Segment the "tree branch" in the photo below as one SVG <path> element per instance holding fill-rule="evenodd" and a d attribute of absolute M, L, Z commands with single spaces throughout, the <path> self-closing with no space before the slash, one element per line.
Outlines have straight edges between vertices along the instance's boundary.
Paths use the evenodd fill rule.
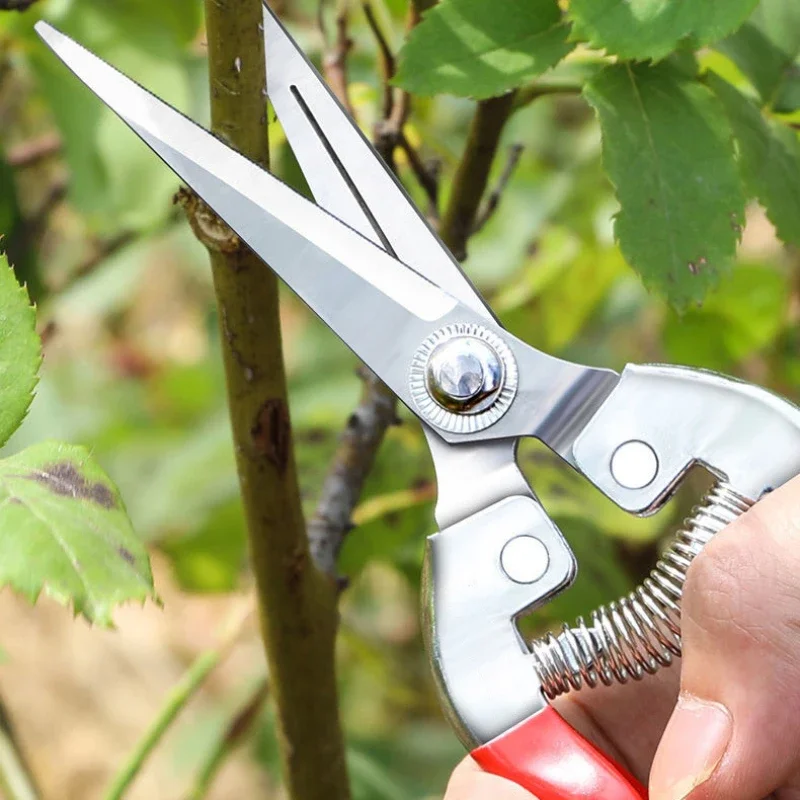
<path fill-rule="evenodd" d="M 504 127 L 514 108 L 515 93 L 510 93 L 479 102 L 470 126 L 465 150 L 454 177 L 450 199 L 443 218 L 439 234 L 458 260 L 465 260 L 467 242 L 474 229 L 479 207 L 487 186 L 490 172 Z"/>
<path fill-rule="evenodd" d="M 367 23 L 377 42 L 380 59 L 383 93 L 383 113 L 381 121 L 376 125 L 374 143 L 376 149 L 388 166 L 395 171 L 394 151 L 399 145 L 405 153 L 412 171 L 428 197 L 432 217 L 438 217 L 438 182 L 436 173 L 428 169 L 405 135 L 403 128 L 411 112 L 411 97 L 408 92 L 392 87 L 391 82 L 396 72 L 396 59 L 379 25 L 369 1 L 362 4 Z M 411 29 L 418 23 L 420 18 L 416 8 L 412 5 L 409 10 L 407 29 Z"/>
<path fill-rule="evenodd" d="M 348 13 L 346 4 L 339 4 L 336 15 L 336 37 L 333 45 L 329 44 L 329 37 L 325 28 L 323 11 L 324 7 L 324 0 L 320 0 L 318 8 L 318 24 L 326 43 L 326 51 L 322 63 L 324 75 L 333 92 L 351 116 L 356 116 L 349 97 L 347 59 L 353 43 L 348 34 Z"/>
<path fill-rule="evenodd" d="M 26 10 L 36 3 L 39 0 L 0 0 L 0 11 L 17 11 L 21 12 Z"/>
<path fill-rule="evenodd" d="M 562 81 L 549 83 L 541 81 L 537 81 L 524 86 L 517 90 L 513 110 L 516 111 L 525 107 L 541 97 L 557 95 L 570 96 L 568 95 L 577 96 L 581 94 L 583 87 L 581 83 L 571 83 Z"/>
<path fill-rule="evenodd" d="M 491 191 L 483 208 L 478 215 L 474 225 L 472 233 L 477 233 L 487 224 L 498 208 L 503 195 L 515 171 L 524 150 L 524 145 L 517 143 L 509 147 L 507 162 L 495 188 Z"/>
<path fill-rule="evenodd" d="M 226 759 L 237 746 L 252 729 L 255 722 L 269 695 L 269 686 L 268 681 L 265 677 L 260 679 L 246 701 L 237 711 L 228 724 L 222 736 L 202 765 L 194 786 L 188 796 L 188 800 L 202 800 L 209 792 L 215 778 Z"/>
<path fill-rule="evenodd" d="M 364 387 L 361 402 L 349 418 L 338 448 L 327 474 L 315 514 L 309 525 L 309 537 L 312 554 L 319 568 L 332 578 L 338 579 L 337 561 L 344 539 L 353 526 L 351 515 L 359 500 L 365 480 L 371 470 L 387 429 L 396 422 L 396 400 L 393 393 L 367 368 L 363 368 Z"/>
<path fill-rule="evenodd" d="M 238 240 L 197 203 L 190 213 L 195 231 L 211 230 L 215 237 L 200 236 L 209 248 L 218 305 L 234 444 L 257 590 L 262 631 L 277 714 L 282 765 L 288 794 L 294 800 L 348 800 L 349 790 L 338 710 L 335 662 L 335 641 L 338 618 L 336 585 L 312 564 L 303 518 L 287 402 L 287 384 L 282 354 L 277 278 Z M 213 131 L 257 164 L 268 166 L 265 63 L 261 0 L 205 0 Z"/>
<path fill-rule="evenodd" d="M 20 143 L 8 151 L 6 161 L 13 168 L 25 168 L 36 165 L 43 160 L 58 154 L 62 148 L 62 139 L 57 133 L 49 133 L 26 142 Z"/>
<path fill-rule="evenodd" d="M 368 25 L 376 40 L 379 52 L 383 92 L 383 103 L 382 116 L 384 120 L 388 120 L 392 115 L 395 102 L 393 88 L 390 83 L 395 73 L 396 67 L 394 55 L 379 25 L 369 2 L 363 2 L 362 6 Z M 401 125 L 406 119 L 400 119 Z"/>

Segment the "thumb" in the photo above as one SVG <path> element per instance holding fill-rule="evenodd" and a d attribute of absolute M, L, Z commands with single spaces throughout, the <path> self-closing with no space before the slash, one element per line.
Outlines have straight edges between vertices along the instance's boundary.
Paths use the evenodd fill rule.
<path fill-rule="evenodd" d="M 720 800 L 734 797 L 738 800 L 760 800 L 778 788 L 787 786 L 800 767 L 800 581 L 800 479 L 796 479 L 768 496 L 718 535 L 694 561 L 687 576 L 682 609 L 683 659 L 681 674 L 681 695 L 657 751 L 650 778 L 650 800 Z"/>

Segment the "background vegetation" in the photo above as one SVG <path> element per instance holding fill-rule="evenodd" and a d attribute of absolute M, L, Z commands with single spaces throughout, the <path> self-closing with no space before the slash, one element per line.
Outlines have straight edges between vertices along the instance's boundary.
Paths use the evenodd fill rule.
<path fill-rule="evenodd" d="M 38 469 L 52 488 L 54 458 L 77 466 L 83 480 L 124 498 L 132 530 L 118 500 L 92 518 L 86 496 L 52 509 L 48 530 L 63 533 L 68 515 L 85 558 L 64 566 L 34 520 L 8 517 L 12 504 L 0 505 L 2 580 L 34 600 L 41 590 L 102 626 L 116 603 L 150 593 L 144 543 L 152 558 L 156 590 L 164 604 L 121 609 L 116 634 L 92 631 L 46 601 L 33 610 L 6 592 L 2 600 L 0 688 L 9 711 L 0 740 L 0 785 L 9 797 L 273 797 L 386 800 L 438 797 L 461 750 L 440 715 L 424 659 L 416 613 L 423 539 L 432 531 L 433 475 L 420 428 L 289 291 L 277 284 L 183 193 L 174 176 L 48 54 L 31 29 L 42 15 L 170 102 L 266 163 L 268 126 L 272 170 L 302 192 L 306 187 L 277 122 L 259 106 L 262 59 L 252 24 L 260 5 L 240 0 L 0 0 L 0 230 L 4 252 L 35 303 L 44 356 L 34 404 L 3 452 L 0 481 L 5 498 L 17 496 L 20 470 Z M 550 353 L 599 366 L 665 361 L 726 371 L 797 397 L 800 245 L 800 10 L 792 0 L 731 0 L 721 12 L 714 4 L 527 0 L 445 0 L 427 13 L 404 0 L 369 0 L 368 4 L 285 0 L 275 7 L 428 215 L 512 332 Z M 661 539 L 697 495 L 693 485 L 656 519 L 629 519 L 532 442 L 523 448 L 522 462 L 545 506 L 568 536 L 582 567 L 576 587 L 530 621 L 541 630 L 621 594 L 653 564 Z M 0 439 L 13 432 L 26 410 L 39 359 L 32 318 L 2 263 L 0 365 L 25 367 L 1 380 Z M 130 570 L 109 574 L 103 552 L 80 536 L 81 525 L 102 531 Z M 258 337 L 233 345 L 229 322 L 251 311 L 259 317 Z M 269 670 L 249 610 L 259 606 Z M 283 353 L 293 439 L 272 435 L 286 430 Z M 289 572 L 299 577 L 299 595 L 281 594 Z M 344 505 L 332 503 L 337 480 L 349 489 Z M 338 702 L 334 691 L 333 645 L 337 630 Z M 48 444 L 45 440 L 73 441 L 91 452 Z M 38 515 L 49 497 L 25 497 Z M 246 373 L 251 363 L 262 369 L 253 389 Z"/>

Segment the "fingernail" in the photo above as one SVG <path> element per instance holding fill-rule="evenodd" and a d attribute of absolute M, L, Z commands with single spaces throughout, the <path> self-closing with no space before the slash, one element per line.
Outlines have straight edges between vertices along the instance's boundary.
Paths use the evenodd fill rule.
<path fill-rule="evenodd" d="M 726 708 L 720 704 L 704 701 L 689 694 L 682 694 L 665 731 L 655 757 L 650 778 L 650 800 L 682 800 L 711 776 L 721 761 L 731 739 L 733 728 L 732 717 Z"/>

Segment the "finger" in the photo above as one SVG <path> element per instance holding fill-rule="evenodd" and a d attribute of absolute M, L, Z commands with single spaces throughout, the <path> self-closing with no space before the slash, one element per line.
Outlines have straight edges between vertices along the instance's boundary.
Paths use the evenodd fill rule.
<path fill-rule="evenodd" d="M 738 800 L 760 800 L 788 782 L 800 764 L 800 750 L 797 745 L 800 728 L 800 571 L 800 479 L 796 479 L 763 500 L 715 538 L 693 564 L 688 573 L 682 606 L 683 662 L 681 673 L 681 696 L 656 755 L 650 780 L 651 800 L 679 800 L 691 794 L 692 800 L 714 800 L 734 797 Z"/>
<path fill-rule="evenodd" d="M 448 785 L 444 800 L 535 800 L 534 796 L 525 790 L 513 783 L 484 772 L 479 767 L 471 758 L 466 758 L 454 771 Z"/>
<path fill-rule="evenodd" d="M 678 693 L 679 670 L 677 664 L 654 675 L 647 675 L 643 681 L 582 690 L 558 699 L 554 704 L 565 719 L 603 752 L 623 766 L 641 782 L 646 783 L 654 755 L 676 701 Z"/>

